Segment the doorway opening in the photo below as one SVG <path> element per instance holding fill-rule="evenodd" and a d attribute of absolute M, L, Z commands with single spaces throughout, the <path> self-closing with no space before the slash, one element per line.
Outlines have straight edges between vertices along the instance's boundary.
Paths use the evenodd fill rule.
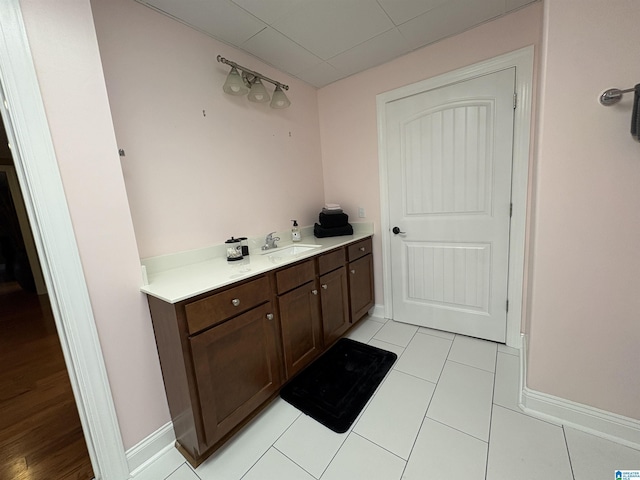
<path fill-rule="evenodd" d="M 0 366 L 0 409 L 3 413 L 0 423 L 0 451 L 6 452 L 0 460 L 0 478 L 28 478 L 32 480 L 63 478 L 94 479 L 91 462 L 50 304 L 11 155 L 3 123 L 0 119 Z"/>

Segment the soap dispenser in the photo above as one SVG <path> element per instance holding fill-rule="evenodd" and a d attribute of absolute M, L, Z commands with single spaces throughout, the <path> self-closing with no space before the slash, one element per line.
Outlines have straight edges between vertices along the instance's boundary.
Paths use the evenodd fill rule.
<path fill-rule="evenodd" d="M 297 221 L 298 220 L 292 220 L 293 224 L 292 231 L 291 229 L 292 240 L 293 242 L 297 242 L 301 241 L 301 236 Z"/>

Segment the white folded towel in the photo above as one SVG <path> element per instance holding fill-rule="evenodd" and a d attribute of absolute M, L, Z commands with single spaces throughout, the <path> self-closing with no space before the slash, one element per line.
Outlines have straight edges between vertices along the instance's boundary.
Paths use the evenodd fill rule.
<path fill-rule="evenodd" d="M 341 208 L 339 204 L 331 203 L 326 203 L 324 208 L 327 210 L 340 210 Z"/>

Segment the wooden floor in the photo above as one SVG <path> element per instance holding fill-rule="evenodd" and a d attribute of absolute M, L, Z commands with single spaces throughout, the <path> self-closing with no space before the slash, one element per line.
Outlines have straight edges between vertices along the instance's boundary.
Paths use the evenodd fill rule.
<path fill-rule="evenodd" d="M 0 287 L 0 480 L 86 480 L 94 478 L 60 345 L 47 296 L 41 296 L 23 291 L 15 284 L 2 283 Z"/>

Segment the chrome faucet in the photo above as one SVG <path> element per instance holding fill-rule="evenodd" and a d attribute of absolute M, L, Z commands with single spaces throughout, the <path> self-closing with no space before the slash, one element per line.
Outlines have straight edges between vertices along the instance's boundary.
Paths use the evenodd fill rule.
<path fill-rule="evenodd" d="M 280 240 L 280 237 L 273 237 L 273 234 L 277 232 L 271 232 L 266 236 L 265 240 L 265 244 L 261 247 L 263 249 L 261 250 L 266 250 L 278 248 L 276 242 Z"/>

